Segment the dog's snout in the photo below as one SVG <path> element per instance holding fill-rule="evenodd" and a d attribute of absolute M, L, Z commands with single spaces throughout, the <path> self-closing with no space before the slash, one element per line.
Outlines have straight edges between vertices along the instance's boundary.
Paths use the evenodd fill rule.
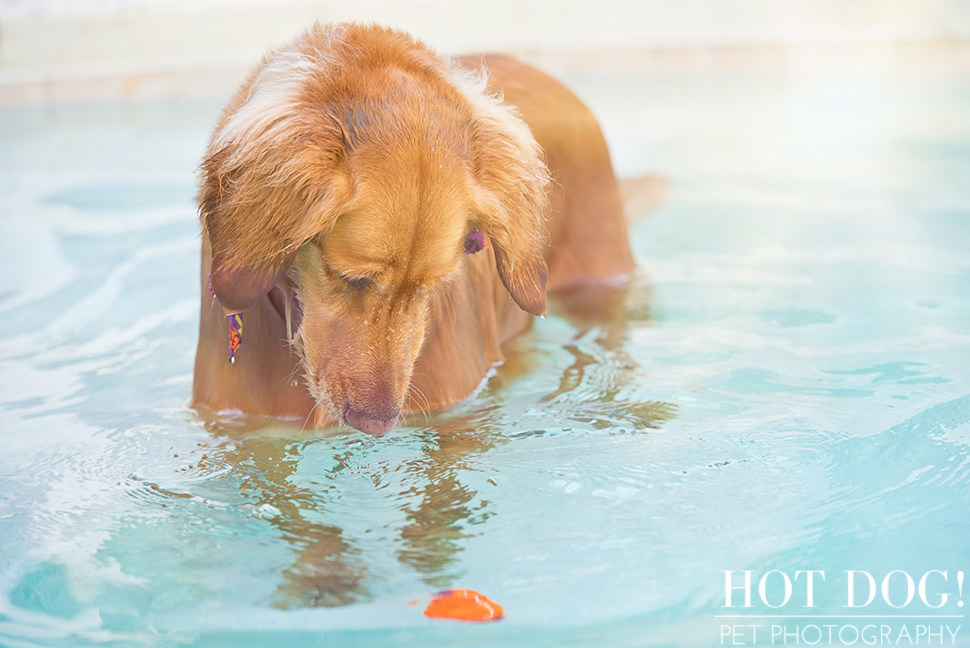
<path fill-rule="evenodd" d="M 397 423 L 400 413 L 400 409 L 382 408 L 375 411 L 363 411 L 348 405 L 345 411 L 344 418 L 346 423 L 352 427 L 367 434 L 378 437 L 383 436 L 392 430 Z"/>

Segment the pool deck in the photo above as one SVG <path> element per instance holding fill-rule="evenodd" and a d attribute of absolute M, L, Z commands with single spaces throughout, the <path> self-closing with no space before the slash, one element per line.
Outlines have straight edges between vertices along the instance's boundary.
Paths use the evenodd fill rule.
<path fill-rule="evenodd" d="M 379 22 L 408 31 L 448 55 L 488 50 L 512 53 L 555 74 L 595 71 L 641 72 L 648 74 L 690 74 L 736 70 L 821 74 L 855 72 L 885 74 L 911 70 L 961 74 L 970 70 L 970 3 L 932 0 L 916 3 L 858 0 L 850 9 L 838 3 L 803 0 L 698 0 L 687 4 L 657 0 L 603 0 L 592 13 L 585 2 L 562 0 L 553 5 L 545 0 L 467 0 L 458 4 L 447 0 L 358 0 L 353 3 L 292 0 L 271 3 L 219 0 L 91 0 L 80 4 L 60 0 L 0 1 L 0 106 L 50 104 L 103 100 L 172 98 L 230 92 L 266 49 L 284 43 L 315 21 L 353 21 Z"/>

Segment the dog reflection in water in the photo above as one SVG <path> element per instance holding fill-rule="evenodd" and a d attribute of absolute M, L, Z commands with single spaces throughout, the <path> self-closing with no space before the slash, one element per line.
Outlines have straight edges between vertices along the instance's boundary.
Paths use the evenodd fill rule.
<path fill-rule="evenodd" d="M 430 415 L 427 426 L 407 431 L 419 438 L 411 457 L 388 476 L 386 464 L 359 462 L 361 445 L 351 442 L 335 452 L 329 468 L 311 476 L 298 468 L 313 452 L 313 444 L 322 443 L 329 449 L 332 442 L 318 437 L 296 438 L 285 430 L 275 435 L 266 431 L 265 422 L 244 417 L 236 421 L 212 418 L 206 425 L 214 441 L 202 450 L 221 473 L 239 475 L 240 500 L 273 512 L 265 521 L 271 538 L 277 536 L 293 550 L 289 564 L 281 568 L 280 581 L 272 604 L 281 608 L 339 606 L 369 600 L 383 578 L 373 570 L 366 547 L 374 547 L 373 530 L 393 553 L 393 558 L 419 576 L 429 592 L 462 585 L 461 554 L 465 539 L 484 533 L 496 511 L 486 502 L 509 497 L 510 486 L 498 476 L 483 493 L 467 477 L 486 461 L 485 454 L 513 441 L 502 435 L 493 420 L 501 402 L 487 402 L 466 416 Z M 383 506 L 397 508 L 390 518 L 401 521 L 399 528 L 387 529 L 383 518 L 363 536 L 337 525 L 333 510 L 340 503 L 333 484 L 347 481 L 349 475 L 372 485 Z M 610 400 L 613 390 L 603 400 L 572 412 L 572 424 L 579 428 L 589 419 L 612 420 L 614 425 L 640 429 L 656 428 L 673 415 L 673 409 L 662 403 L 640 403 L 618 415 Z M 504 366 L 494 380 L 500 385 L 516 382 L 517 377 Z M 578 369 L 574 363 L 564 372 L 563 381 L 570 381 Z"/>
<path fill-rule="evenodd" d="M 508 429 L 526 429 L 509 418 L 502 401 L 530 374 L 549 362 L 522 343 L 492 377 L 487 394 L 461 413 L 412 414 L 413 453 L 389 475 L 385 463 L 360 461 L 361 442 L 340 440 L 329 468 L 311 476 L 299 464 L 314 454 L 313 444 L 321 443 L 329 449 L 334 442 L 316 435 L 296 435 L 286 428 L 267 426 L 266 418 L 209 416 L 206 425 L 214 442 L 201 451 L 222 470 L 239 475 L 240 499 L 260 508 L 267 504 L 274 513 L 266 521 L 293 552 L 292 562 L 283 569 L 273 604 L 282 608 L 344 605 L 368 600 L 382 576 L 368 568 L 369 557 L 361 545 L 363 538 L 335 524 L 336 485 L 351 477 L 374 485 L 375 497 L 398 511 L 390 517 L 404 522 L 385 539 L 397 561 L 417 573 L 430 592 L 461 585 L 459 563 L 464 539 L 484 532 L 495 511 L 485 502 L 507 497 L 509 485 L 499 478 L 488 486 L 496 491 L 478 492 L 466 475 L 487 462 L 486 454 L 516 440 L 505 435 Z M 659 427 L 676 413 L 667 403 L 616 400 L 636 377 L 636 365 L 623 349 L 630 316 L 645 317 L 645 311 L 629 309 L 626 291 L 597 291 L 598 300 L 588 295 L 566 293 L 552 303 L 558 316 L 567 318 L 576 328 L 575 341 L 563 345 L 574 361 L 556 366 L 561 375 L 555 390 L 536 397 L 536 404 L 556 412 L 558 424 L 582 429 L 610 428 L 640 432 Z M 596 395 L 577 403 L 573 391 L 591 382 L 590 375 L 602 363 L 622 368 L 601 385 Z M 517 437 L 543 433 L 539 429 Z M 381 525 L 372 531 L 389 532 Z"/>
<path fill-rule="evenodd" d="M 380 490 L 387 486 L 383 467 L 360 466 L 355 460 L 356 443 L 334 455 L 334 465 L 310 480 L 293 480 L 307 444 L 315 443 L 313 439 L 296 440 L 289 435 L 274 435 L 254 428 L 261 422 L 250 418 L 233 421 L 212 418 L 205 424 L 214 438 L 211 446 L 203 449 L 206 462 L 229 467 L 233 473 L 245 475 L 240 482 L 241 497 L 253 505 L 274 512 L 266 520 L 295 553 L 291 564 L 282 570 L 282 577 L 273 605 L 284 608 L 344 605 L 369 599 L 368 582 L 380 582 L 380 576 L 369 572 L 357 538 L 327 520 L 336 497 L 326 482 L 339 481 L 347 471 L 358 472 Z M 419 574 L 431 592 L 449 586 L 457 576 L 451 569 L 461 549 L 461 540 L 473 534 L 475 525 L 488 519 L 491 513 L 475 503 L 480 494 L 461 482 L 461 472 L 467 470 L 469 459 L 494 447 L 487 430 L 476 432 L 470 430 L 471 421 L 459 420 L 453 428 L 446 425 L 414 432 L 423 436 L 420 453 L 393 476 L 404 486 L 404 492 L 390 494 L 398 502 L 406 522 L 395 534 L 396 559 Z M 166 491 L 160 494 L 183 497 Z"/>

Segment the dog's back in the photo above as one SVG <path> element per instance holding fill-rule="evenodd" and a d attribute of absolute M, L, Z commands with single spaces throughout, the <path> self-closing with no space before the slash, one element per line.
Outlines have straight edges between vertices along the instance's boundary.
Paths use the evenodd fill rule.
<path fill-rule="evenodd" d="M 489 91 L 503 96 L 506 103 L 515 106 L 543 150 L 552 179 L 550 188 L 550 214 L 546 223 L 549 244 L 545 252 L 548 271 L 547 290 L 605 284 L 617 284 L 628 278 L 634 267 L 627 236 L 627 220 L 606 142 L 595 116 L 571 91 L 550 76 L 512 57 L 504 55 L 466 56 L 460 60 L 466 67 L 474 67 L 484 62 L 489 71 Z"/>

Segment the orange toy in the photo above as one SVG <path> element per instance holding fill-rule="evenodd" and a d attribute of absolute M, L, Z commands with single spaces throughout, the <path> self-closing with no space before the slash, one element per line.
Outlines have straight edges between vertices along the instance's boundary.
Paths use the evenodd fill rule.
<path fill-rule="evenodd" d="M 503 608 L 480 593 L 467 589 L 458 589 L 454 590 L 447 590 L 437 593 L 424 611 L 425 615 L 432 618 L 482 622 L 499 620 L 503 615 Z"/>

